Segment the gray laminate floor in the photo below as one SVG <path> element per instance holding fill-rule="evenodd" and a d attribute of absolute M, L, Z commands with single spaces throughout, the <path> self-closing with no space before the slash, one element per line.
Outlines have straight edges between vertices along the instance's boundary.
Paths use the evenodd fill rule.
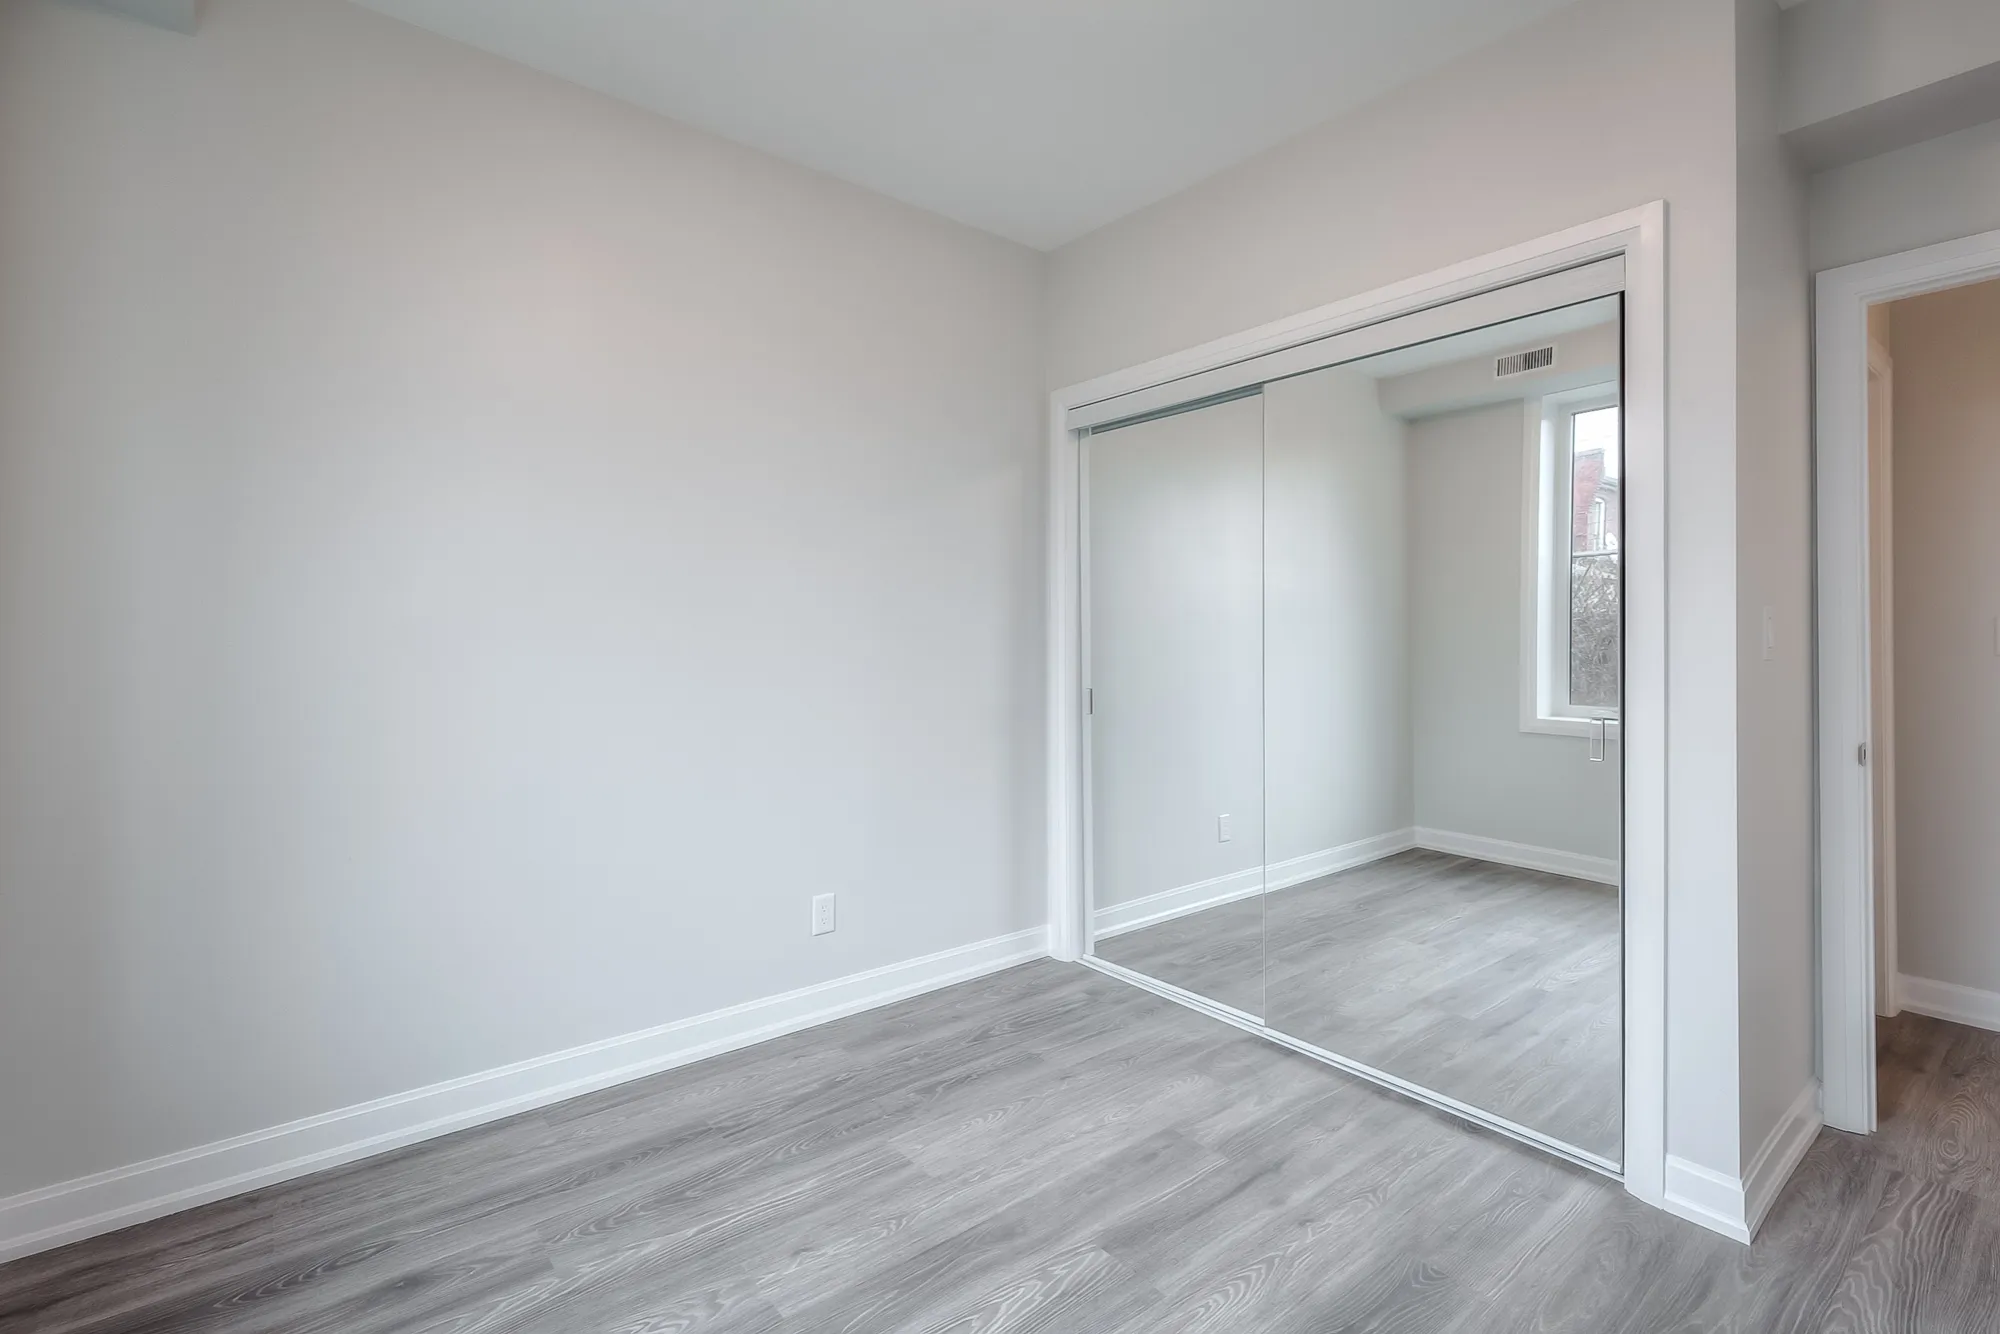
<path fill-rule="evenodd" d="M 1417 849 L 1269 894 L 1244 899 L 1106 939 L 1097 948 L 1104 958 L 1263 1018 L 1272 1028 L 1615 1161 L 1622 1146 L 1621 918 L 1617 891 L 1606 885 Z"/>
<path fill-rule="evenodd" d="M 0 1331 L 73 1331 L 588 1331 L 1039 1331 L 1120 1334 L 1202 1331 L 1579 1331 L 1992 1331 L 2000 1291 L 2000 1036 L 1907 1017 L 1884 1028 L 1884 1131 L 1873 1140 L 1822 1134 L 1755 1245 L 1747 1249 L 1631 1202 L 1614 1183 L 1475 1129 L 1081 967 L 1042 962 L 527 1115 L 0 1267 Z"/>

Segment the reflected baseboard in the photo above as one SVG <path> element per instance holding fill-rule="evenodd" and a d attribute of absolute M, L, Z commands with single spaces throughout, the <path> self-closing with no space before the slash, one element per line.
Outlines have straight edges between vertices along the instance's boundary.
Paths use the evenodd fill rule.
<path fill-rule="evenodd" d="M 1619 863 L 1615 859 L 1418 826 L 1387 833 L 1273 863 L 1268 867 L 1253 867 L 1098 909 L 1091 920 L 1095 939 L 1105 939 L 1220 906 L 1266 892 L 1288 888 L 1418 848 L 1614 886 L 1619 884 Z"/>
<path fill-rule="evenodd" d="M 1258 866 L 1180 887 L 1096 910 L 1092 918 L 1094 937 L 1100 940 L 1227 904 L 1261 893 L 1264 888 L 1264 868 Z"/>
<path fill-rule="evenodd" d="M 1270 890 L 1286 888 L 1378 860 L 1419 846 L 1414 829 L 1402 829 L 1273 863 L 1268 867 L 1258 866 L 1098 909 L 1093 915 L 1092 924 L 1095 938 L 1100 940 L 1233 902 Z"/>
<path fill-rule="evenodd" d="M 1266 887 L 1269 891 L 1283 889 L 1366 864 L 1419 847 L 1415 829 L 1402 829 L 1275 863 L 1267 869 Z"/>
<path fill-rule="evenodd" d="M 1414 846 L 1473 859 L 1555 874 L 1615 886 L 1620 883 L 1620 867 L 1617 860 L 1558 849 L 1530 845 L 1476 835 L 1419 827 L 1414 832 Z"/>

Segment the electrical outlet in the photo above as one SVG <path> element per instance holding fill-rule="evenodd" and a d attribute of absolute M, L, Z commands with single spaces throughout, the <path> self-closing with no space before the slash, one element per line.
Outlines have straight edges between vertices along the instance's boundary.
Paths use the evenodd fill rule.
<path fill-rule="evenodd" d="M 815 896 L 812 900 L 812 916 L 811 933 L 816 936 L 832 933 L 836 928 L 836 894 L 823 894 Z"/>
<path fill-rule="evenodd" d="M 1225 843 L 1231 841 L 1233 837 L 1233 817 L 1228 814 L 1220 814 L 1217 820 L 1217 833 L 1218 841 Z"/>

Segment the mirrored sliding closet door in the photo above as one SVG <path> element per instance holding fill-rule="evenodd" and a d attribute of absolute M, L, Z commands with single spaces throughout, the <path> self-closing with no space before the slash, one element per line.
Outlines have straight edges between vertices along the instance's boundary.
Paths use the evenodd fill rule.
<path fill-rule="evenodd" d="M 1086 674 L 1095 709 L 1087 716 L 1095 957 L 1253 1019 L 1262 1031 L 1349 1069 L 1614 1171 L 1623 1153 L 1620 695 L 1622 636 L 1621 297 L 1609 294 L 1397 345 L 1378 334 L 1363 354 L 1273 376 L 1228 401 L 1091 429 L 1085 442 Z"/>
<path fill-rule="evenodd" d="M 1253 1018 L 1264 1013 L 1263 508 L 1263 399 L 1251 394 L 1092 432 L 1083 443 L 1089 538 L 1085 548 L 1091 816 L 1090 862 L 1098 956 Z"/>
<path fill-rule="evenodd" d="M 1267 1024 L 1377 1072 L 1614 1162 L 1621 1147 L 1620 782 L 1616 721 L 1619 655 L 1618 303 L 1612 298 L 1316 371 L 1266 387 Z"/>

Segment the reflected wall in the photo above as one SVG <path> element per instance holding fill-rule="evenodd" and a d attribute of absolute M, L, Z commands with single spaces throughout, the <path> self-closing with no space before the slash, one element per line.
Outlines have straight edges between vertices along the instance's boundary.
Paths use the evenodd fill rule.
<path fill-rule="evenodd" d="M 1263 493 L 1263 401 L 1253 394 L 1092 433 L 1084 441 L 1085 501 L 1089 518 L 1083 568 L 1088 621 L 1090 864 L 1097 955 L 1250 1016 L 1263 1015 L 1263 904 L 1265 853 L 1262 609 Z"/>

